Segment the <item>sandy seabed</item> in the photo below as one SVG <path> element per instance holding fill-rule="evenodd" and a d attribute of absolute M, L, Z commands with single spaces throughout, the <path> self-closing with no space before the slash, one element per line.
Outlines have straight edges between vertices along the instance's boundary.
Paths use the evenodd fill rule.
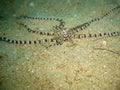
<path fill-rule="evenodd" d="M 92 38 L 94 39 L 73 39 L 73 43 L 67 42 L 60 46 L 54 46 L 46 49 L 46 45 L 17 45 L 4 42 L 0 40 L 0 90 L 120 90 L 120 37 L 103 38 L 99 39 Z M 19 26 L 16 22 L 21 22 L 27 24 L 30 28 L 39 30 L 41 28 L 46 30 L 48 29 L 52 29 L 52 27 L 58 23 L 56 22 L 52 22 L 33 20 L 15 20 L 15 16 L 26 15 L 38 17 L 49 17 L 62 18 L 66 22 L 65 25 L 66 28 L 70 28 L 84 23 L 92 19 L 100 16 L 120 4 L 120 0 L 73 0 L 75 1 L 69 0 L 27 0 L 23 1 L 19 0 L 8 0 L 4 1 L 1 0 L 0 5 L 0 14 L 1 12 L 0 21 L 0 36 L 4 36 L 9 38 L 23 40 L 36 40 L 46 38 L 46 36 L 41 36 L 36 34 L 30 33 L 24 28 Z M 115 11 L 115 12 L 111 14 L 107 17 L 100 21 L 92 24 L 85 30 L 79 33 L 94 33 L 107 32 L 120 31 L 120 17 L 119 13 Z M 47 37 L 50 38 L 52 37 Z"/>

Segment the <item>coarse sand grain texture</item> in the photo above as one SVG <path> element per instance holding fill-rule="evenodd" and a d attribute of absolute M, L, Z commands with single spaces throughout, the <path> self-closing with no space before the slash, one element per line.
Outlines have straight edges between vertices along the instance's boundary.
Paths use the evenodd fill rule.
<path fill-rule="evenodd" d="M 116 37 L 104 38 L 99 38 L 73 39 L 72 43 L 68 42 L 64 42 L 63 45 L 53 46 L 46 49 L 46 44 L 35 44 L 27 45 L 11 44 L 0 40 L 0 90 L 120 90 L 120 36 Z M 0 0 L 0 37 L 4 36 L 12 39 L 25 40 L 36 40 L 46 38 L 51 38 L 51 36 L 47 37 L 48 36 L 41 36 L 37 34 L 27 32 L 25 28 L 17 24 L 17 22 L 21 22 L 26 24 L 29 27 L 35 30 L 53 31 L 51 30 L 54 28 L 52 27 L 59 23 L 54 21 L 30 20 L 23 20 L 25 19 L 17 20 L 15 17 L 23 15 L 29 16 L 40 17 L 47 17 L 60 18 L 64 20 L 66 28 L 71 28 L 82 24 L 92 19 L 99 17 L 111 9 L 119 5 L 120 5 L 120 0 Z M 120 31 L 120 8 L 103 19 L 90 25 L 89 27 L 84 30 L 79 32 L 80 34 L 87 33 L 100 33 L 109 32 Z"/>

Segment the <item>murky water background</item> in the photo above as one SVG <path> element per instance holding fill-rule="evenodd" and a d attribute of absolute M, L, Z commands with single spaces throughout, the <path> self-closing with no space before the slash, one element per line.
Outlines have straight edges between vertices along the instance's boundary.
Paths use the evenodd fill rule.
<path fill-rule="evenodd" d="M 120 36 L 116 37 L 97 39 L 74 39 L 72 44 L 66 41 L 63 45 L 51 47 L 46 50 L 45 45 L 16 45 L 0 41 L 0 90 L 120 90 Z M 28 33 L 26 29 L 18 25 L 16 22 L 21 22 L 27 24 L 31 28 L 35 30 L 52 30 L 53 26 L 57 24 L 57 22 L 52 22 L 33 20 L 19 20 L 15 19 L 16 16 L 25 15 L 41 17 L 49 17 L 62 18 L 65 22 L 65 27 L 70 28 L 84 23 L 92 19 L 100 16 L 120 4 L 120 0 L 61 0 L 4 0 L 0 0 L 0 36 L 4 36 L 12 39 L 25 40 L 36 40 L 44 38 L 52 38 L 31 33 Z M 120 31 L 120 13 L 116 12 L 111 14 L 102 20 L 94 23 L 85 30 L 79 33 L 94 33 L 107 32 Z"/>

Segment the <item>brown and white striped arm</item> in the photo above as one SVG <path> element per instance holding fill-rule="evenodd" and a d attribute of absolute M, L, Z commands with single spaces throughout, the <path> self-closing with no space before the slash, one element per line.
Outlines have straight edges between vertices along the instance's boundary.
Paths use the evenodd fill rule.
<path fill-rule="evenodd" d="M 28 26 L 22 23 L 17 23 L 27 29 L 28 32 L 37 34 L 42 35 L 53 36 L 55 34 L 52 32 L 47 32 L 37 31 L 33 30 L 28 27 L 26 27 Z"/>
<path fill-rule="evenodd" d="M 65 25 L 65 21 L 62 20 L 64 19 L 56 18 L 47 18 L 43 17 L 45 18 L 41 17 L 36 17 L 24 16 L 15 17 L 18 19 L 23 19 L 21 18 L 26 19 L 39 20 L 45 20 L 54 21 L 52 20 L 57 21 L 61 24 L 57 25 L 60 26 L 58 27 L 62 29 L 62 27 L 63 29 Z"/>
<path fill-rule="evenodd" d="M 3 41 L 14 44 L 43 44 L 51 42 L 56 43 L 57 43 L 57 40 L 53 39 L 44 39 L 33 41 L 29 40 L 31 41 L 19 40 L 15 40 L 4 37 L 0 37 L 0 41 Z"/>
<path fill-rule="evenodd" d="M 78 34 L 71 36 L 74 38 L 80 38 L 78 39 L 87 38 L 97 38 L 101 37 L 105 38 L 109 37 L 120 36 L 120 32 L 119 31 L 117 32 L 111 32 L 105 33 L 93 34 Z"/>
<path fill-rule="evenodd" d="M 120 6 L 118 6 L 114 8 L 109 11 L 100 17 L 98 18 L 93 19 L 81 25 L 75 27 L 71 29 L 72 34 L 73 33 L 78 32 L 82 30 L 85 30 L 89 25 L 90 27 L 90 23 L 91 24 L 94 22 L 101 20 L 110 14 L 114 11 L 120 8 Z"/>
<path fill-rule="evenodd" d="M 54 46 L 58 46 L 64 44 L 62 43 L 55 42 L 55 43 L 48 45 L 48 48 Z"/>

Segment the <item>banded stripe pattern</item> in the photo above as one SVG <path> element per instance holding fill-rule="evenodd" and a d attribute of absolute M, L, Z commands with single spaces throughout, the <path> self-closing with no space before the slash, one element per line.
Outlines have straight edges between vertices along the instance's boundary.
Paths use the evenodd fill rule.
<path fill-rule="evenodd" d="M 120 36 L 120 32 L 107 32 L 109 33 L 105 33 L 93 34 L 82 34 L 72 35 L 71 37 L 75 39 L 77 39 L 78 37 L 78 39 L 91 38 L 103 38 L 101 37 L 106 38 L 111 37 Z M 58 45 L 62 45 L 64 43 L 59 42 L 55 42 L 57 43 L 54 43 L 48 46 L 49 47 Z"/>
<path fill-rule="evenodd" d="M 45 39 L 35 40 L 31 41 L 33 40 L 28 41 L 24 40 L 15 40 L 4 37 L 0 37 L 0 41 L 4 41 L 9 43 L 18 44 L 42 44 L 49 43 L 47 44 L 51 43 L 50 44 L 48 47 L 59 45 L 62 45 L 65 41 L 69 41 L 73 39 L 91 38 L 97 38 L 102 37 L 100 38 L 104 37 L 103 38 L 111 37 L 120 36 L 120 31 L 104 33 L 92 34 L 75 34 L 75 32 L 78 32 L 85 29 L 86 28 L 92 23 L 96 21 L 98 21 L 102 19 L 107 16 L 115 10 L 119 8 L 120 8 L 120 6 L 116 6 L 118 7 L 112 9 L 108 12 L 102 16 L 98 18 L 94 19 L 93 19 L 90 21 L 76 27 L 71 28 L 73 29 L 64 28 L 65 24 L 65 23 L 62 19 L 50 18 L 39 18 L 24 16 L 16 17 L 19 19 L 23 18 L 26 19 L 33 19 L 48 20 L 55 20 L 60 22 L 60 25 L 55 27 L 54 30 L 54 32 L 49 32 L 35 31 L 31 29 L 26 25 L 22 23 L 17 23 L 27 29 L 28 32 L 33 33 L 39 34 L 41 35 L 54 36 L 51 38 Z"/>
<path fill-rule="evenodd" d="M 58 41 L 54 39 L 44 39 L 33 41 L 29 40 L 31 41 L 19 40 L 15 40 L 4 37 L 0 37 L 0 41 L 3 41 L 14 44 L 42 44 L 46 43 L 51 42 L 57 43 Z"/>
<path fill-rule="evenodd" d="M 63 19 L 57 18 L 47 18 L 43 17 L 45 18 L 41 17 L 36 17 L 24 16 L 15 17 L 18 19 L 23 19 L 21 18 L 25 19 L 29 19 L 36 20 L 34 19 L 39 20 L 47 20 L 54 21 L 52 20 L 57 21 L 61 24 L 58 25 L 60 29 L 61 27 L 61 29 L 64 28 L 65 24 L 65 20 L 64 22 Z"/>
<path fill-rule="evenodd" d="M 48 46 L 62 45 L 61 41 L 58 39 L 59 40 L 53 39 L 43 39 L 36 41 L 26 41 L 22 40 L 24 41 L 20 40 L 15 40 L 9 39 L 5 37 L 0 37 L 0 41 L 5 41 L 9 43 L 18 44 L 42 44 L 50 42 L 52 42 L 54 43 Z M 94 38 L 105 37 L 103 38 L 108 37 L 120 36 L 120 32 L 108 32 L 110 33 L 106 33 L 92 34 L 84 34 L 72 35 L 72 38 L 75 38 L 73 39 L 78 38 L 80 39 L 85 38 Z"/>
<path fill-rule="evenodd" d="M 118 6 L 114 8 L 109 11 L 100 17 L 93 19 L 79 26 L 77 26 L 71 29 L 71 32 L 76 33 L 74 32 L 78 32 L 85 29 L 89 26 L 91 25 L 89 24 L 92 24 L 94 22 L 99 21 L 106 17 L 110 14 L 116 10 L 120 8 L 120 6 Z"/>
<path fill-rule="evenodd" d="M 105 38 L 109 37 L 120 36 L 120 32 L 109 32 L 107 33 L 92 34 L 80 34 L 74 35 L 71 37 L 76 38 L 81 38 L 79 39 L 86 38 L 97 38 L 101 37 Z"/>
<path fill-rule="evenodd" d="M 53 36 L 55 34 L 52 32 L 47 32 L 37 31 L 33 30 L 28 27 L 26 27 L 28 26 L 22 23 L 19 23 L 19 25 L 20 25 L 27 29 L 28 32 L 37 34 L 42 35 Z"/>

